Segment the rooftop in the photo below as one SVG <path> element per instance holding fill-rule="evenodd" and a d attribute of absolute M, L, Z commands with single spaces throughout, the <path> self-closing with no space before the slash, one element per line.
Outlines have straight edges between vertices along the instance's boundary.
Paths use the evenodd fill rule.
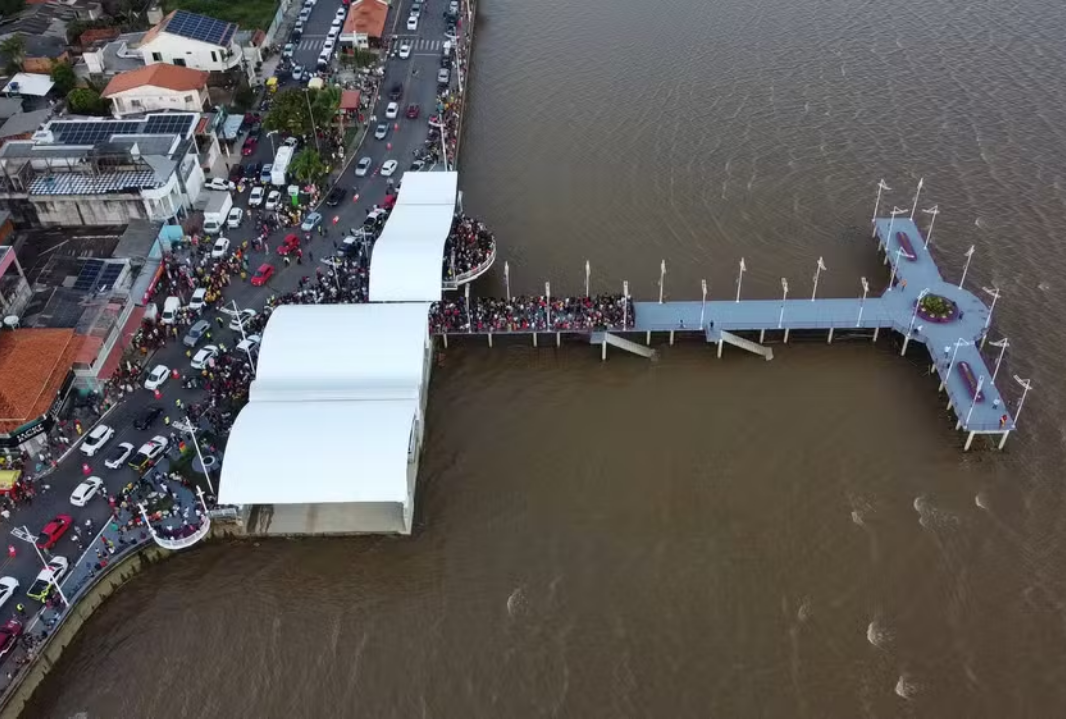
<path fill-rule="evenodd" d="M 55 84 L 48 75 L 42 74 L 20 72 L 13 76 L 0 92 L 11 95 L 45 96 Z"/>
<path fill-rule="evenodd" d="M 16 114 L 7 119 L 0 127 L 0 140 L 35 132 L 45 122 L 52 117 L 53 111 L 51 108 Z"/>
<path fill-rule="evenodd" d="M 110 97 L 119 93 L 146 86 L 168 89 L 178 92 L 203 88 L 206 84 L 209 72 L 162 63 L 155 63 L 138 69 L 120 73 L 111 79 L 102 94 L 103 97 Z"/>
<path fill-rule="evenodd" d="M 384 0 L 362 0 L 353 4 L 343 26 L 342 35 L 364 34 L 370 37 L 383 38 L 389 6 Z"/>
<path fill-rule="evenodd" d="M 141 44 L 145 45 L 156 39 L 160 33 L 164 33 L 223 47 L 228 46 L 232 41 L 238 27 L 235 23 L 228 23 L 210 17 L 199 15 L 183 10 L 175 10 L 170 13 L 157 25 L 150 30 L 144 37 Z"/>
<path fill-rule="evenodd" d="M 46 413 L 80 351 L 84 340 L 71 329 L 20 329 L 13 331 L 0 333 L 0 431 L 9 432 Z"/>

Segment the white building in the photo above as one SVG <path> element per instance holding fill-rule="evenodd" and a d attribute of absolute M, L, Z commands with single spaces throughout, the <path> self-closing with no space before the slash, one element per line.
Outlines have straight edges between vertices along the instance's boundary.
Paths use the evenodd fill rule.
<path fill-rule="evenodd" d="M 219 502 L 239 505 L 250 534 L 299 534 L 408 533 L 412 531 L 416 485 L 433 348 L 428 331 L 429 303 L 420 303 L 336 305 L 287 305 L 275 309 L 266 326 L 249 399 L 232 428 L 220 477 Z"/>
<path fill-rule="evenodd" d="M 115 75 L 102 93 L 103 98 L 111 99 L 114 117 L 120 118 L 129 115 L 140 115 L 150 112 L 173 110 L 199 113 L 208 105 L 207 72 L 168 64 L 158 63 Z"/>
<path fill-rule="evenodd" d="M 84 119 L 51 121 L 26 141 L 7 141 L 0 149 L 0 207 L 18 215 L 22 221 L 47 227 L 83 225 L 94 226 L 125 225 L 136 219 L 160 222 L 177 220 L 192 207 L 205 181 L 194 135 L 201 115 L 190 113 L 153 114 L 137 120 Z"/>
<path fill-rule="evenodd" d="M 177 10 L 170 13 L 158 24 L 145 34 L 137 49 L 146 65 L 164 63 L 211 72 L 224 72 L 239 66 L 242 62 L 242 52 L 236 40 L 238 25 L 181 10 Z"/>

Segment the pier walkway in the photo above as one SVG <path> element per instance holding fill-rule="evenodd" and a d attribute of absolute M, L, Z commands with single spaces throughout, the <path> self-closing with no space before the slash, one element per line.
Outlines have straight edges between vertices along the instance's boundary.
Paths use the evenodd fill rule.
<path fill-rule="evenodd" d="M 533 335 L 534 345 L 538 334 L 565 334 L 587 334 L 606 356 L 607 344 L 632 351 L 635 344 L 622 338 L 622 334 L 645 333 L 649 345 L 652 332 L 668 332 L 672 343 L 675 333 L 704 335 L 706 341 L 716 343 L 721 358 L 724 343 L 738 346 L 772 359 L 773 352 L 762 345 L 767 337 L 788 343 L 790 332 L 825 331 L 828 343 L 840 332 L 871 334 L 875 342 L 881 330 L 891 330 L 903 336 L 903 355 L 912 342 L 923 344 L 940 381 L 940 391 L 947 391 L 948 407 L 957 415 L 957 428 L 969 434 L 964 447 L 968 450 L 976 434 L 1001 434 L 1000 448 L 1016 424 L 979 349 L 990 323 L 990 309 L 978 296 L 943 278 L 917 225 L 911 219 L 876 219 L 874 238 L 891 273 L 889 286 L 881 297 L 770 300 L 633 302 L 633 317 L 628 327 L 581 331 L 557 328 L 494 333 Z M 919 299 L 926 294 L 947 299 L 954 309 L 944 317 L 932 317 L 919 310 Z M 738 336 L 733 332 L 758 333 L 758 342 Z M 482 332 L 452 334 L 487 334 Z"/>

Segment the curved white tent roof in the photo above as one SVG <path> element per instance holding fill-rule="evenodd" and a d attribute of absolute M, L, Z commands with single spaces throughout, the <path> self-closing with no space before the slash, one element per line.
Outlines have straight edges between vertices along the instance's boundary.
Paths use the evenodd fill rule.
<path fill-rule="evenodd" d="M 428 339 L 428 303 L 406 303 L 402 304 L 286 305 L 274 309 L 264 332 L 250 397 L 252 401 L 290 399 L 325 400 L 345 400 L 417 397 L 422 378 L 426 343 Z"/>
<path fill-rule="evenodd" d="M 224 504 L 301 504 L 363 502 L 391 502 L 404 503 L 408 501 L 408 452 L 412 428 L 418 409 L 417 399 L 361 402 L 250 402 L 241 412 L 232 429 L 220 478 L 219 501 Z"/>
<path fill-rule="evenodd" d="M 457 172 L 407 172 L 404 176 L 398 199 L 374 248 L 371 260 L 369 298 L 371 302 L 436 302 L 442 297 L 444 248 L 454 217 L 457 194 Z"/>

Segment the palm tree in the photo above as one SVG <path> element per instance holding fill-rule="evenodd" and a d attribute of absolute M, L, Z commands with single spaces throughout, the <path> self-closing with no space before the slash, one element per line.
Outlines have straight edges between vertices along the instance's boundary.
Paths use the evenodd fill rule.
<path fill-rule="evenodd" d="M 308 183 L 315 182 L 326 173 L 326 167 L 319 154 L 316 150 L 310 147 L 307 147 L 302 150 L 294 157 L 290 166 L 291 171 L 301 183 Z"/>
<path fill-rule="evenodd" d="M 0 43 L 0 53 L 6 57 L 6 70 L 9 74 L 13 74 L 19 71 L 25 58 L 26 46 L 25 40 L 20 33 L 15 33 Z"/>

